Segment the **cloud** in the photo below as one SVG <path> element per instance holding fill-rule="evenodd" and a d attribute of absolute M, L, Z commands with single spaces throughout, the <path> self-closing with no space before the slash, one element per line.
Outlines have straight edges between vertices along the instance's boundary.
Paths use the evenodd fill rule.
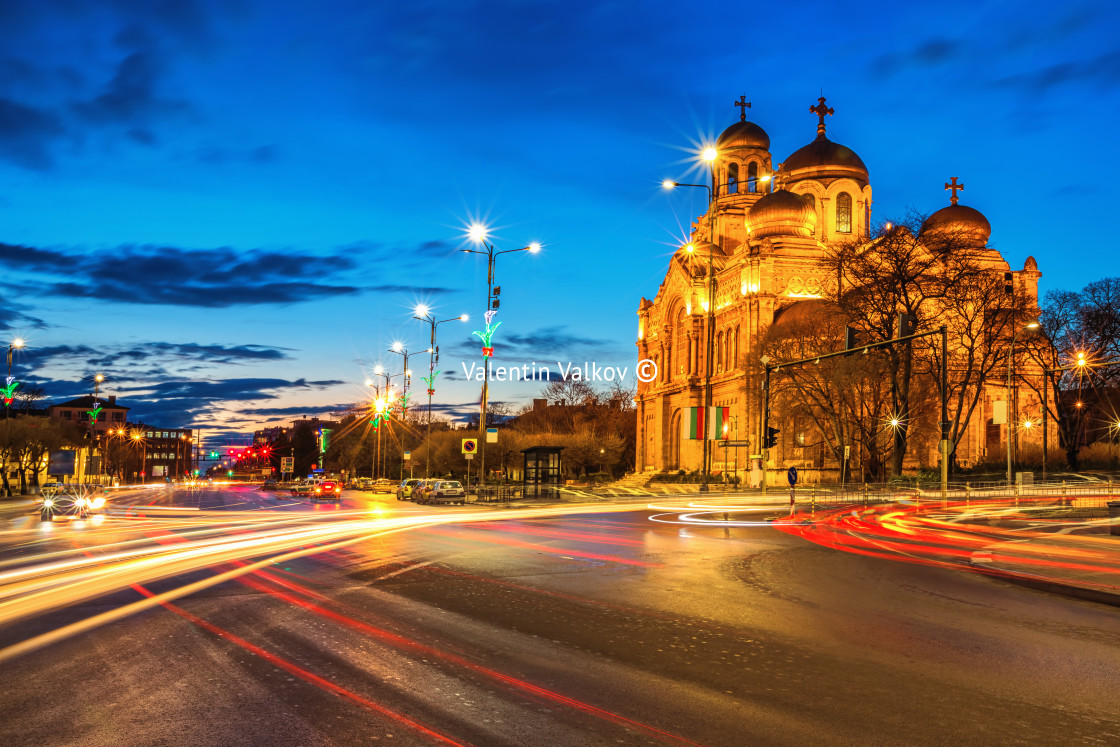
<path fill-rule="evenodd" d="M 585 354 L 601 351 L 613 344 L 609 340 L 584 337 L 566 332 L 567 326 L 558 325 L 538 329 L 530 333 L 502 335 L 504 328 L 499 329 L 494 338 L 495 348 L 500 351 L 503 360 L 519 363 L 546 362 L 550 359 L 557 360 L 559 356 L 570 356 L 574 353 Z M 472 337 L 462 342 L 452 343 L 446 348 L 450 352 L 473 358 L 478 356 L 479 344 L 476 337 Z"/>
<path fill-rule="evenodd" d="M 5 98 L 0 98 L 0 157 L 22 167 L 35 170 L 48 170 L 53 166 L 54 160 L 50 150 L 65 130 L 59 117 L 48 110 L 33 107 Z"/>
<path fill-rule="evenodd" d="M 297 251 L 210 249 L 191 249 L 146 245 L 126 245 L 93 254 L 78 249 L 58 250 L 0 243 L 0 264 L 10 272 L 64 276 L 61 280 L 23 285 L 22 292 L 39 295 L 105 299 L 100 278 L 110 277 L 129 290 L 112 297 L 115 303 L 220 308 L 249 305 L 298 303 L 365 292 L 415 294 L 430 296 L 455 292 L 450 288 L 393 283 L 365 286 L 329 282 L 334 275 L 352 276 L 362 255 L 348 247 L 320 255 Z M 318 268 L 313 279 L 306 279 L 308 266 Z"/>
<path fill-rule="evenodd" d="M 7 270 L 65 276 L 65 280 L 27 287 L 28 292 L 45 295 L 104 299 L 104 293 L 99 278 L 111 277 L 130 290 L 114 297 L 114 302 L 147 305 L 172 305 L 215 308 L 259 304 L 296 303 L 327 297 L 356 294 L 365 290 L 358 286 L 325 282 L 334 274 L 347 272 L 357 266 L 354 258 L 344 253 L 326 256 L 297 252 L 254 250 L 238 253 L 228 249 L 196 250 L 167 247 L 127 245 L 92 255 L 75 250 L 65 251 L 5 244 L 0 244 L 0 262 Z M 291 280 L 304 275 L 311 264 L 323 268 L 317 275 L 318 280 Z"/>

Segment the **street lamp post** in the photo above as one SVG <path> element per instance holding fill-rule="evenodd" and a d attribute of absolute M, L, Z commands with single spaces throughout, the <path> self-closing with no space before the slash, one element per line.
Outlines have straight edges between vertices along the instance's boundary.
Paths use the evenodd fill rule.
<path fill-rule="evenodd" d="M 419 304 L 415 309 L 414 318 L 426 322 L 430 325 L 430 349 L 429 375 L 425 379 L 428 398 L 427 413 L 426 456 L 426 464 L 425 477 L 430 479 L 431 427 L 431 417 L 432 399 L 435 389 L 435 381 L 438 374 L 434 367 L 438 363 L 437 330 L 438 325 L 446 322 L 455 321 L 467 322 L 469 318 L 468 314 L 463 314 L 458 317 L 444 320 L 436 320 L 427 306 Z"/>
<path fill-rule="evenodd" d="M 371 381 L 366 382 L 367 386 L 373 386 L 375 393 L 374 407 L 376 416 L 382 416 L 387 417 L 387 412 L 390 407 L 391 380 L 399 376 L 403 377 L 406 373 L 396 374 L 390 374 L 379 365 L 374 370 L 374 375 L 385 377 L 385 393 L 383 397 L 378 386 Z M 376 469 L 371 469 L 374 474 L 374 479 L 380 478 L 382 471 L 381 446 L 381 428 L 383 423 L 380 418 L 376 428 L 377 432 Z"/>
<path fill-rule="evenodd" d="M 535 242 L 521 248 L 496 252 L 494 245 L 487 242 L 489 230 L 486 226 L 475 223 L 470 226 L 468 236 L 481 249 L 462 249 L 463 252 L 487 255 L 487 285 L 486 320 L 489 328 L 490 312 L 496 312 L 500 304 L 500 286 L 494 287 L 495 260 L 498 255 L 526 251 L 534 254 L 540 251 L 540 244 Z M 479 484 L 481 490 L 485 485 L 486 426 L 487 421 L 489 365 L 492 349 L 487 343 L 484 347 L 483 359 L 484 367 L 484 381 L 481 399 L 479 431 L 479 455 L 480 459 Z M 487 353 L 488 348 L 491 352 Z"/>
<path fill-rule="evenodd" d="M 19 385 L 14 379 L 11 374 L 13 355 L 14 350 L 24 347 L 25 343 L 23 339 L 19 338 L 15 338 L 10 342 L 7 353 L 7 377 L 5 386 L 3 388 L 4 395 L 5 415 L 6 421 L 10 416 L 10 406 L 14 392 Z M 6 458 L 2 467 L 5 471 L 4 482 L 7 486 L 7 496 L 11 497 L 11 488 L 7 478 L 8 468 L 8 463 Z M 11 439 L 11 425 L 9 421 L 7 426 L 8 434 L 9 443 Z"/>
<path fill-rule="evenodd" d="M 1007 478 L 1008 486 L 1012 486 L 1012 435 L 1015 417 L 1012 405 L 1012 367 L 1014 359 L 1014 346 L 1018 337 L 1023 331 L 1037 329 L 1040 324 L 1036 321 L 1032 320 L 1014 333 L 1008 353 L 1007 380 Z"/>

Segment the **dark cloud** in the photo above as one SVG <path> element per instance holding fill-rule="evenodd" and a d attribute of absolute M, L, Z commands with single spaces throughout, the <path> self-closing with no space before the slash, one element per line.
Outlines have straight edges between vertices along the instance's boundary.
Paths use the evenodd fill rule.
<path fill-rule="evenodd" d="M 131 52 L 120 61 L 114 75 L 105 85 L 98 95 L 87 101 L 76 103 L 73 108 L 82 119 L 98 124 L 121 123 L 132 124 L 145 121 L 152 117 L 184 112 L 190 108 L 186 101 L 160 98 L 156 91 L 159 73 L 154 55 L 147 52 Z"/>
<path fill-rule="evenodd" d="M 0 298 L 0 331 L 13 331 L 18 332 L 30 329 L 43 329 L 49 326 L 44 320 L 28 314 L 26 306 L 12 301 Z"/>
<path fill-rule="evenodd" d="M 327 417 L 332 413 L 343 411 L 348 411 L 353 407 L 349 402 L 326 406 L 296 406 L 277 408 L 241 409 L 241 413 L 248 416 L 263 416 L 268 417 L 291 416 L 298 416 L 303 415 L 322 418 Z"/>
<path fill-rule="evenodd" d="M 0 157 L 25 168 L 37 170 L 47 170 L 53 166 L 52 147 L 65 130 L 60 119 L 52 112 L 19 103 L 10 99 L 0 98 Z"/>
<path fill-rule="evenodd" d="M 345 253 L 327 257 L 298 252 L 252 251 L 237 253 L 227 249 L 197 250 L 149 246 L 125 246 L 93 255 L 4 244 L 0 244 L 0 263 L 9 270 L 64 275 L 66 280 L 29 287 L 29 292 L 55 296 L 105 298 L 101 280 L 109 276 L 128 291 L 114 296 L 114 302 L 149 305 L 175 305 L 218 308 L 242 305 L 292 303 L 361 292 L 361 287 L 323 282 L 332 275 L 354 269 L 356 261 Z M 315 280 L 293 280 L 289 278 L 303 277 L 308 266 L 322 267 Z"/>
<path fill-rule="evenodd" d="M 555 360 L 555 356 L 570 356 L 577 353 L 581 355 L 600 351 L 612 344 L 611 341 L 579 336 L 566 332 L 566 326 L 558 325 L 539 329 L 530 333 L 502 335 L 504 328 L 500 328 L 494 338 L 495 347 L 501 354 L 502 359 L 512 362 L 547 362 L 550 357 Z M 479 350 L 480 343 L 474 336 L 462 342 L 448 345 L 447 351 L 469 357 L 475 357 Z"/>
<path fill-rule="evenodd" d="M 1054 88 L 1070 84 L 1084 83 L 1110 88 L 1120 85 L 1120 51 L 1113 51 L 1092 59 L 1061 62 L 1034 70 L 1014 74 L 995 80 L 992 85 L 998 88 L 1016 88 L 1028 93 L 1047 94 Z"/>

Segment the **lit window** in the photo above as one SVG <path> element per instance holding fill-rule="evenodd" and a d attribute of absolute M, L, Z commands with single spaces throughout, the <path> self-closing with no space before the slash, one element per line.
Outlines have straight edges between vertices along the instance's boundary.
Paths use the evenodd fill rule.
<path fill-rule="evenodd" d="M 836 205 L 836 231 L 840 233 L 852 233 L 852 198 L 848 193 L 842 192 L 837 196 Z"/>

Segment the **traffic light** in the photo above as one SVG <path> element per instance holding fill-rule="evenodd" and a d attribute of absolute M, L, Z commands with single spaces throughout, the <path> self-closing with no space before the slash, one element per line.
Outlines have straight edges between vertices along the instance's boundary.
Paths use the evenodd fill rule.
<path fill-rule="evenodd" d="M 500 300 L 498 297 L 500 296 L 501 288 L 500 286 L 496 286 L 493 288 L 493 292 L 492 309 L 499 309 L 500 304 Z"/>
<path fill-rule="evenodd" d="M 898 314 L 895 321 L 895 338 L 907 337 L 914 334 L 917 320 L 915 315 L 903 312 Z"/>
<path fill-rule="evenodd" d="M 844 346 L 844 350 L 849 351 L 856 347 L 857 347 L 856 330 L 850 326 L 846 326 L 845 329 Z"/>
<path fill-rule="evenodd" d="M 766 449 L 777 447 L 777 435 L 780 431 L 776 428 L 770 427 L 766 427 L 766 435 L 763 444 Z"/>

